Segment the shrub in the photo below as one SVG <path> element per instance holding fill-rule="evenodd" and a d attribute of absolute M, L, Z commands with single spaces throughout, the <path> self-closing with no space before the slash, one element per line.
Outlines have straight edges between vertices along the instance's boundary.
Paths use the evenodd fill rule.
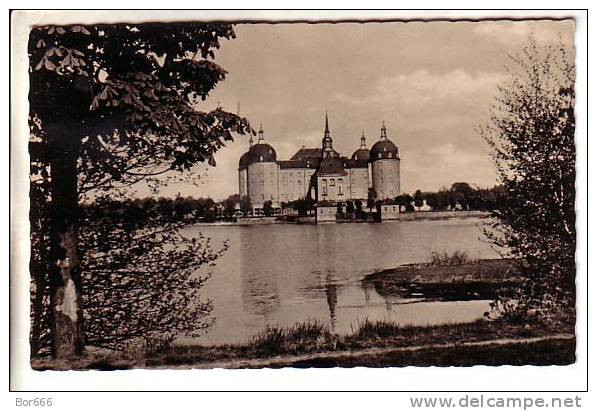
<path fill-rule="evenodd" d="M 575 219 L 575 114 L 574 67 L 573 54 L 563 44 L 552 44 L 539 48 L 532 36 L 519 55 L 512 56 L 511 78 L 499 85 L 496 103 L 491 109 L 491 121 L 479 131 L 492 150 L 494 163 L 508 199 L 501 208 L 492 212 L 495 223 L 486 232 L 487 237 L 500 249 L 504 249 L 523 263 L 518 267 L 524 282 L 512 301 L 504 301 L 509 308 L 506 312 L 509 317 L 529 316 L 529 322 L 539 318 L 550 321 L 563 317 L 574 323 L 575 287 L 575 256 L 576 242 Z"/>

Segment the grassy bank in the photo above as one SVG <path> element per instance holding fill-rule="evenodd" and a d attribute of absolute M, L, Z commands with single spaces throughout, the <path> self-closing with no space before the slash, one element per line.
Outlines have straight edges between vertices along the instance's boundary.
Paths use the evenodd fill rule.
<path fill-rule="evenodd" d="M 32 367 L 39 370 L 50 369 L 119 369 L 165 367 L 215 367 L 238 368 L 268 366 L 354 366 L 459 365 L 463 366 L 479 364 L 495 365 L 519 364 L 549 365 L 574 363 L 574 327 L 538 324 L 519 326 L 499 321 L 479 320 L 473 323 L 449 324 L 434 326 L 401 326 L 391 323 L 366 321 L 355 328 L 351 335 L 341 336 L 333 333 L 324 325 L 315 321 L 301 323 L 288 327 L 269 327 L 254 337 L 247 344 L 206 346 L 199 345 L 183 346 L 174 346 L 142 356 L 126 356 L 115 353 L 102 356 L 95 355 L 86 357 L 75 363 L 57 363 L 49 359 L 37 359 L 32 361 Z M 553 341 L 527 341 L 563 335 L 568 336 L 564 340 L 557 338 Z M 419 347 L 414 354 L 408 354 L 413 347 Z M 465 346 L 479 343 L 483 346 Z"/>
<path fill-rule="evenodd" d="M 355 356 L 350 354 L 332 357 L 320 357 L 290 361 L 282 361 L 271 363 L 270 368 L 291 367 L 305 368 L 316 367 L 358 367 L 362 366 L 373 367 L 437 366 L 443 367 L 452 366 L 464 367 L 480 365 L 492 366 L 509 365 L 567 365 L 575 362 L 575 343 L 573 339 L 562 339 L 556 338 L 552 340 L 529 342 L 511 342 L 504 344 L 499 344 L 479 346 L 459 346 L 435 348 L 433 347 L 416 350 L 403 350 L 366 354 Z"/>
<path fill-rule="evenodd" d="M 391 323 L 366 321 L 358 326 L 350 335 L 342 336 L 331 333 L 326 326 L 316 322 L 301 323 L 290 327 L 269 327 L 246 344 L 240 345 L 206 347 L 202 346 L 187 346 L 173 347 L 149 357 L 146 362 L 147 366 L 194 364 L 213 361 L 267 358 L 274 356 L 296 355 L 314 353 L 351 351 L 376 348 L 396 348 L 433 345 L 439 343 L 450 345 L 503 339 L 520 340 L 566 333 L 574 334 L 574 330 L 569 327 L 539 325 L 513 326 L 500 321 L 479 320 L 471 323 L 451 324 L 432 326 L 401 326 Z M 463 357 L 463 364 L 468 361 Z"/>

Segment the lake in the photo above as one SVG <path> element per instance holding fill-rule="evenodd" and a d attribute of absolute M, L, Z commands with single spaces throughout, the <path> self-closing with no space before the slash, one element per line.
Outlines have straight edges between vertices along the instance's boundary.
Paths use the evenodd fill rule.
<path fill-rule="evenodd" d="M 206 344 L 241 343 L 265 328 L 269 324 L 288 325 L 310 319 L 316 319 L 329 325 L 333 332 L 348 333 L 364 320 L 387 320 L 402 324 L 437 324 L 451 322 L 467 322 L 480 318 L 487 309 L 489 301 L 421 302 L 411 300 L 382 298 L 372 287 L 364 287 L 361 281 L 367 274 L 407 263 L 428 261 L 432 251 L 466 251 L 472 258 L 495 258 L 500 256 L 482 238 L 481 226 L 488 220 L 470 218 L 463 219 L 386 222 L 379 224 L 336 224 L 304 225 L 282 224 L 246 226 L 218 226 L 198 225 L 186 229 L 187 236 L 200 233 L 211 238 L 214 248 L 229 240 L 230 248 L 218 262 L 201 295 L 213 301 L 215 320 L 208 333 L 192 342 Z"/>

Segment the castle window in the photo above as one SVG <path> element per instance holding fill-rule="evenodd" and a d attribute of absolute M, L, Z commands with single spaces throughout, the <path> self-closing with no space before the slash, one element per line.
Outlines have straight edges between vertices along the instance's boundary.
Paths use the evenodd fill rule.
<path fill-rule="evenodd" d="M 335 179 L 331 179 L 330 182 L 330 186 L 335 186 Z"/>
<path fill-rule="evenodd" d="M 382 158 L 382 153 L 380 153 L 382 152 L 378 153 L 378 158 Z"/>
<path fill-rule="evenodd" d="M 343 179 L 339 178 L 341 179 L 338 179 L 338 193 L 339 195 L 343 195 Z"/>
<path fill-rule="evenodd" d="M 260 161 L 263 161 L 263 156 L 260 156 Z"/>
<path fill-rule="evenodd" d="M 328 180 L 324 179 L 322 181 L 322 196 L 326 196 L 327 194 L 327 181 Z"/>

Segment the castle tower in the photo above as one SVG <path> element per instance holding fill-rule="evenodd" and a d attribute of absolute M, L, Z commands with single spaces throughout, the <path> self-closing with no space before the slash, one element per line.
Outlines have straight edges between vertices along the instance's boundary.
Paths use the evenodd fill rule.
<path fill-rule="evenodd" d="M 278 178 L 278 168 L 276 152 L 272 146 L 265 142 L 263 127 L 260 125 L 258 136 L 258 140 L 256 144 L 252 144 L 252 138 L 250 141 L 250 148 L 241 158 L 239 162 L 239 192 L 241 196 L 247 195 L 253 208 L 262 208 L 265 201 L 271 201 L 275 207 L 279 201 Z"/>
<path fill-rule="evenodd" d="M 372 172 L 372 187 L 376 192 L 378 200 L 393 199 L 400 194 L 400 161 L 398 148 L 387 136 L 387 130 L 384 122 L 382 125 L 380 135 L 380 140 L 373 145 L 370 151 L 370 157 Z"/>

